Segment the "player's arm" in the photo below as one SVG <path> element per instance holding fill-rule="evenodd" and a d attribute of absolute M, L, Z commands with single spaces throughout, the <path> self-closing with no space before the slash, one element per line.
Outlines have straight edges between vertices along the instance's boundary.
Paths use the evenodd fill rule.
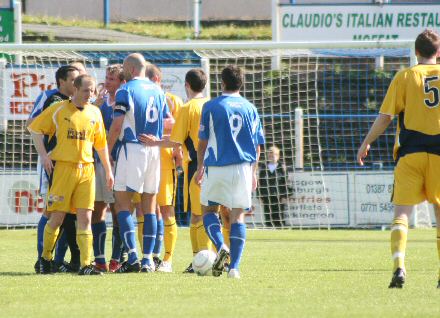
<path fill-rule="evenodd" d="M 197 184 L 200 185 L 203 179 L 204 171 L 204 159 L 208 143 L 208 140 L 204 139 L 199 139 L 198 147 L 197 152 L 197 166 L 196 179 L 195 179 Z"/>
<path fill-rule="evenodd" d="M 364 164 L 364 159 L 368 154 L 371 145 L 386 129 L 392 121 L 394 116 L 404 111 L 404 99 L 405 89 L 404 84 L 406 80 L 406 73 L 402 71 L 396 74 L 389 87 L 376 119 L 358 150 L 357 155 L 357 161 L 362 167 Z"/>
<path fill-rule="evenodd" d="M 256 148 L 256 161 L 253 163 L 252 168 L 252 191 L 254 191 L 257 189 L 258 183 L 258 178 L 257 174 L 258 170 L 258 164 L 261 152 L 261 148 L 259 143 Z"/>
<path fill-rule="evenodd" d="M 108 189 L 111 190 L 113 189 L 114 179 L 113 173 L 112 173 L 109 155 L 108 147 L 106 145 L 103 149 L 96 150 L 103 166 L 105 171 L 107 184 Z"/>
<path fill-rule="evenodd" d="M 43 166 L 47 173 L 50 175 L 53 169 L 53 164 L 51 159 L 50 159 L 48 154 L 44 145 L 43 136 L 43 134 L 38 133 L 31 131 L 30 131 L 35 147 L 41 159 L 42 163 Z"/>
<path fill-rule="evenodd" d="M 382 134 L 393 120 L 393 116 L 385 114 L 379 114 L 376 119 L 358 150 L 357 155 L 357 160 L 361 166 L 365 165 L 363 160 L 368 154 L 369 149 L 371 144 Z"/>
<path fill-rule="evenodd" d="M 111 153 L 116 142 L 122 130 L 123 121 L 124 121 L 125 114 L 118 114 L 115 112 L 114 118 L 110 127 L 109 132 L 107 137 L 108 149 L 109 153 Z"/>

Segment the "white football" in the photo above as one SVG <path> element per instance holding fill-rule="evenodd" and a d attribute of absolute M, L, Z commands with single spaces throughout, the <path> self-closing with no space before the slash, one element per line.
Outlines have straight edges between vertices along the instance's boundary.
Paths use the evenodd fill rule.
<path fill-rule="evenodd" d="M 192 266 L 195 272 L 196 273 L 200 276 L 207 276 L 212 275 L 212 267 L 217 255 L 214 251 L 210 250 L 202 250 L 195 255 L 192 264 Z"/>

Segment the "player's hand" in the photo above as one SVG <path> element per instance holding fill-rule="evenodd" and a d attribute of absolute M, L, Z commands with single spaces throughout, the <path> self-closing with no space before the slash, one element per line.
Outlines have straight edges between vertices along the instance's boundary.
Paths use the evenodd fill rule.
<path fill-rule="evenodd" d="M 196 184 L 200 186 L 203 180 L 204 174 L 204 170 L 206 169 L 202 166 L 201 168 L 197 169 L 195 176 L 195 180 Z"/>
<path fill-rule="evenodd" d="M 104 103 L 104 99 L 108 92 L 107 91 L 104 87 L 99 91 L 99 92 L 95 100 L 94 104 L 99 107 Z"/>
<path fill-rule="evenodd" d="M 53 163 L 51 159 L 50 159 L 48 155 L 45 156 L 41 158 L 42 162 L 42 164 L 44 168 L 48 175 L 52 175 L 51 174 L 53 170 Z"/>
<path fill-rule="evenodd" d="M 141 133 L 138 137 L 139 141 L 145 145 L 145 146 L 149 146 L 153 147 L 154 146 L 158 146 L 160 143 L 160 139 L 159 139 L 152 135 L 142 134 Z"/>
<path fill-rule="evenodd" d="M 362 143 L 362 144 L 358 150 L 357 155 L 357 161 L 362 167 L 364 164 L 364 158 L 366 158 L 370 149 L 370 144 Z"/>
<path fill-rule="evenodd" d="M 252 191 L 255 191 L 257 189 L 258 183 L 258 179 L 256 174 L 254 174 L 256 173 L 252 174 Z"/>
<path fill-rule="evenodd" d="M 111 171 L 107 174 L 106 175 L 106 182 L 108 190 L 111 191 L 113 190 L 114 182 L 114 177 L 112 172 Z"/>

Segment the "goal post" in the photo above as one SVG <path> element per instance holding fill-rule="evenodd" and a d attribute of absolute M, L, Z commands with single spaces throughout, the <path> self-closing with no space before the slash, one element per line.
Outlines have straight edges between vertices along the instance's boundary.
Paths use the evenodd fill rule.
<path fill-rule="evenodd" d="M 275 166 L 269 164 L 269 146 L 276 146 L 280 151 L 280 160 L 277 166 L 283 168 L 275 173 L 261 173 L 261 190 L 254 194 L 253 205 L 246 218 L 248 225 L 256 228 L 297 227 L 333 228 L 338 227 L 379 227 L 388 225 L 392 218 L 392 205 L 389 201 L 393 180 L 392 148 L 395 123 L 373 146 L 367 166 L 363 168 L 357 166 L 355 158 L 356 150 L 375 117 L 391 80 L 397 71 L 414 63 L 413 42 L 404 41 L 332 42 L 243 42 L 182 42 L 139 44 L 4 44 L 0 49 L 0 123 L 4 123 L 0 132 L 0 200 L 4 208 L 0 212 L 0 226 L 35 225 L 42 210 L 42 201 L 38 194 L 38 179 L 36 173 L 36 153 L 24 125 L 35 99 L 42 90 L 54 87 L 54 74 L 57 67 L 79 60 L 84 62 L 89 73 L 97 78 L 99 84 L 103 83 L 106 65 L 122 62 L 127 53 L 140 52 L 151 62 L 159 65 L 164 73 L 163 88 L 185 98 L 184 75 L 190 68 L 203 67 L 209 78 L 206 94 L 212 98 L 221 94 L 221 71 L 227 64 L 236 64 L 244 69 L 245 79 L 241 93 L 255 104 L 260 114 L 267 141 L 262 153 L 260 173 Z M 279 67 L 273 68 L 274 56 L 279 56 Z M 285 172 L 285 182 L 276 177 Z M 16 56 L 22 59 L 19 65 Z"/>

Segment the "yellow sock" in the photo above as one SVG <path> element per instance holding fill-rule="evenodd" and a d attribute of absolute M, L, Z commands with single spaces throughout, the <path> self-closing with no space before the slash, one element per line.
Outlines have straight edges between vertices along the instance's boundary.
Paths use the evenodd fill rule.
<path fill-rule="evenodd" d="M 177 226 L 176 222 L 175 217 L 171 217 L 167 219 L 164 219 L 164 238 L 165 254 L 163 260 L 163 261 L 170 262 L 172 261 L 172 257 L 174 252 L 177 239 Z"/>
<path fill-rule="evenodd" d="M 137 219 L 137 231 L 139 243 L 140 249 L 138 250 L 143 251 L 143 236 L 144 220 L 144 216 L 138 216 Z"/>
<path fill-rule="evenodd" d="M 58 236 L 59 232 L 59 228 L 53 229 L 48 222 L 45 226 L 44 231 L 43 242 L 43 246 L 42 257 L 46 260 L 52 260 L 53 258 L 53 252 Z"/>
<path fill-rule="evenodd" d="M 222 227 L 222 231 L 224 239 L 224 243 L 229 247 L 230 247 L 230 230 L 224 227 Z"/>
<path fill-rule="evenodd" d="M 199 250 L 211 250 L 213 249 L 211 241 L 206 233 L 203 223 L 203 221 L 199 221 L 196 225 L 197 231 L 197 239 Z"/>
<path fill-rule="evenodd" d="M 438 279 L 440 282 L 440 229 L 438 226 L 437 228 L 437 246 L 439 262 L 439 272 Z"/>
<path fill-rule="evenodd" d="M 196 224 L 191 223 L 190 226 L 190 238 L 192 247 L 193 255 L 197 254 L 199 250 L 197 236 L 197 229 Z"/>
<path fill-rule="evenodd" d="M 83 267 L 91 264 L 91 255 L 93 247 L 93 235 L 91 230 L 77 230 L 76 238 L 78 246 L 80 250 L 80 264 L 81 268 Z"/>
<path fill-rule="evenodd" d="M 391 251 L 394 264 L 393 271 L 399 268 L 405 269 L 404 262 L 406 246 L 407 239 L 408 225 L 407 220 L 402 218 L 394 218 L 391 228 Z"/>

